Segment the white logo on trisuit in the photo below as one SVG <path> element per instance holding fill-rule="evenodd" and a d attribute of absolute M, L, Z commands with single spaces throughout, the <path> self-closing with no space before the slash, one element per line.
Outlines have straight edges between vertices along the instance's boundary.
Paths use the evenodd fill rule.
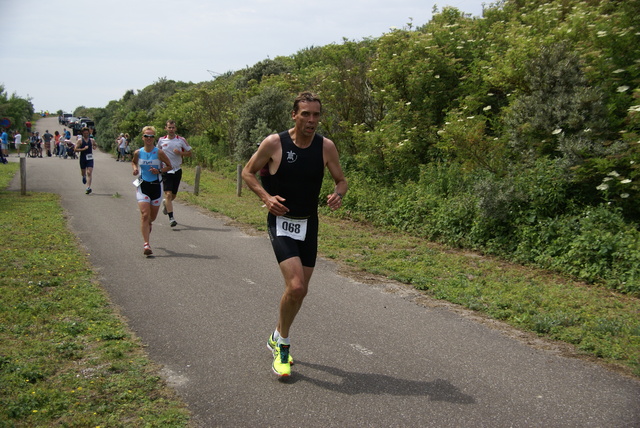
<path fill-rule="evenodd" d="M 296 153 L 292 151 L 288 151 L 287 154 L 287 161 L 288 163 L 292 163 L 296 162 L 297 158 L 297 154 Z"/>

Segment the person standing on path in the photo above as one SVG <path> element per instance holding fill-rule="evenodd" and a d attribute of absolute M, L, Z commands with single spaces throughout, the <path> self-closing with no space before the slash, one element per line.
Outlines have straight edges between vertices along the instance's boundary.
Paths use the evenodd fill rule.
<path fill-rule="evenodd" d="M 290 376 L 293 359 L 290 354 L 290 328 L 305 298 L 316 261 L 318 229 L 318 200 L 322 185 L 325 166 L 329 171 L 335 183 L 334 192 L 327 196 L 327 204 L 332 209 L 338 209 L 348 188 L 339 160 L 338 151 L 332 141 L 316 133 L 321 114 L 321 100 L 311 92 L 302 92 L 296 98 L 293 105 L 292 118 L 295 123 L 294 127 L 278 134 L 273 134 L 264 139 L 242 171 L 242 177 L 249 187 L 263 202 L 269 211 L 267 218 L 268 233 L 285 282 L 285 289 L 280 301 L 278 321 L 274 332 L 269 336 L 267 344 L 273 355 L 272 371 L 279 376 Z M 269 167 L 269 192 L 262 186 L 256 176 L 265 165 Z"/>
<path fill-rule="evenodd" d="M 97 150 L 97 145 L 94 139 L 90 137 L 90 132 L 89 128 L 85 127 L 81 129 L 82 137 L 76 142 L 75 151 L 80 153 L 79 158 L 80 166 L 82 177 L 82 182 L 87 185 L 85 193 L 89 195 L 92 191 L 91 187 L 92 183 L 92 176 L 94 165 L 93 150 Z"/>
<path fill-rule="evenodd" d="M 116 161 L 118 162 L 120 161 L 125 162 L 126 160 L 125 151 L 128 145 L 128 139 L 126 138 L 124 133 L 120 133 L 116 140 L 117 153 L 117 157 Z"/>
<path fill-rule="evenodd" d="M 124 156 L 123 161 L 126 162 L 128 157 L 129 159 L 131 156 L 131 139 L 129 134 L 125 132 L 124 137 L 127 142 L 124 151 Z"/>
<path fill-rule="evenodd" d="M 0 135 L 0 141 L 1 153 L 3 157 L 7 157 L 8 155 L 8 134 L 6 130 L 3 130 L 1 134 Z"/>
<path fill-rule="evenodd" d="M 54 151 L 55 156 L 61 158 L 63 154 L 61 148 L 62 148 L 62 144 L 61 139 L 62 136 L 58 130 L 57 129 L 54 133 L 55 150 Z"/>
<path fill-rule="evenodd" d="M 51 142 L 54 136 L 50 134 L 48 130 L 46 130 L 42 137 L 44 142 L 44 146 L 46 151 L 47 157 L 51 157 L 52 156 L 51 147 Z"/>
<path fill-rule="evenodd" d="M 37 152 L 37 156 L 42 159 L 42 140 L 40 136 L 38 131 L 37 131 L 33 134 L 32 141 L 35 148 L 36 146 Z"/>
<path fill-rule="evenodd" d="M 133 175 L 137 176 L 140 172 L 140 177 L 134 182 L 137 188 L 136 196 L 141 215 L 141 232 L 144 240 L 143 251 L 144 255 L 149 256 L 153 254 L 150 245 L 150 235 L 152 228 L 152 223 L 156 219 L 159 209 L 162 196 L 162 172 L 170 170 L 172 166 L 171 162 L 163 150 L 155 146 L 156 129 L 152 126 L 145 126 L 142 130 L 143 147 L 135 151 L 132 160 Z"/>
<path fill-rule="evenodd" d="M 20 156 L 20 152 L 22 143 L 22 136 L 19 130 L 17 130 L 14 135 L 14 143 L 17 155 Z"/>
<path fill-rule="evenodd" d="M 174 227 L 178 224 L 174 217 L 173 207 L 172 203 L 178 192 L 182 176 L 181 166 L 183 157 L 190 157 L 192 154 L 192 149 L 184 138 L 176 134 L 177 129 L 175 121 L 167 120 L 165 128 L 168 134 L 158 140 L 158 145 L 166 154 L 170 160 L 173 168 L 163 174 L 164 196 L 162 203 L 162 211 L 164 215 L 169 215 L 170 227 Z"/>

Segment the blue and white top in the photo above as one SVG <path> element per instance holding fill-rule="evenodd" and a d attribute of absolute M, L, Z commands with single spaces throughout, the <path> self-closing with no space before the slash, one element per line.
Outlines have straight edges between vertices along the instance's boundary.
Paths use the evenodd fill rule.
<path fill-rule="evenodd" d="M 143 148 L 139 150 L 138 155 L 138 162 L 139 168 L 141 172 L 141 176 L 144 181 L 150 182 L 154 182 L 159 180 L 161 174 L 155 174 L 150 171 L 152 167 L 157 169 L 161 169 L 161 162 L 158 157 L 158 148 L 155 146 L 151 152 L 146 152 Z"/>

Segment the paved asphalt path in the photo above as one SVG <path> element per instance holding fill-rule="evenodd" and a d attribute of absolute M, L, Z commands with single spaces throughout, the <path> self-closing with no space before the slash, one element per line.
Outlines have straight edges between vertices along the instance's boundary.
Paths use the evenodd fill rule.
<path fill-rule="evenodd" d="M 199 426 L 386 427 L 640 427 L 640 382 L 585 361 L 563 357 L 559 353 L 531 347 L 497 329 L 442 306 L 418 304 L 414 292 L 383 282 L 364 284 L 338 275 L 334 263 L 320 259 L 310 286 L 310 292 L 292 330 L 292 354 L 296 361 L 291 379 L 283 383 L 270 372 L 271 359 L 265 343 L 275 323 L 283 283 L 266 235 L 249 235 L 198 208 L 176 204 L 177 228 L 170 228 L 166 216 L 160 216 L 154 224 L 151 240 L 154 257 L 144 258 L 130 163 L 117 163 L 111 155 L 97 153 L 92 195 L 85 195 L 77 161 L 54 158 L 27 159 L 27 191 L 59 192 L 72 231 L 83 245 L 103 287 L 147 347 L 149 356 L 164 367 L 163 374 L 189 406 Z M 55 117 L 38 121 L 37 130 L 61 130 Z M 11 186 L 19 190 L 19 178 Z"/>

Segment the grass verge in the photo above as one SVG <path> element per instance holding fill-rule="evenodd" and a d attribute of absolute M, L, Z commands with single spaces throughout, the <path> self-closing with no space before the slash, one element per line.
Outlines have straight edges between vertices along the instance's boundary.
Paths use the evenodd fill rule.
<path fill-rule="evenodd" d="M 71 233 L 59 226 L 66 221 L 57 195 L 33 193 L 22 196 L 17 192 L 0 191 L 0 379 L 0 426 L 22 427 L 45 426 L 95 427 L 102 426 L 156 426 L 179 427 L 188 426 L 189 414 L 184 405 L 166 385 L 158 374 L 158 367 L 147 358 L 140 343 L 114 311 L 107 297 L 94 279 L 94 274 Z M 0 189 L 5 189 L 19 167 L 16 162 L 0 167 Z"/>
<path fill-rule="evenodd" d="M 520 266 L 470 252 L 459 251 L 404 234 L 385 231 L 342 218 L 346 214 L 321 208 L 319 251 L 322 256 L 337 261 L 351 271 L 379 275 L 411 285 L 427 296 L 457 304 L 543 338 L 559 341 L 572 345 L 573 355 L 594 358 L 626 373 L 640 376 L 640 300 L 599 287 L 585 284 L 566 277 L 538 269 Z M 201 206 L 261 231 L 265 230 L 266 211 L 254 194 L 244 187 L 240 198 L 236 194 L 235 170 L 218 172 L 202 171 L 198 197 L 187 192 L 178 194 L 183 201 Z M 194 170 L 184 168 L 184 180 L 193 184 Z"/>

